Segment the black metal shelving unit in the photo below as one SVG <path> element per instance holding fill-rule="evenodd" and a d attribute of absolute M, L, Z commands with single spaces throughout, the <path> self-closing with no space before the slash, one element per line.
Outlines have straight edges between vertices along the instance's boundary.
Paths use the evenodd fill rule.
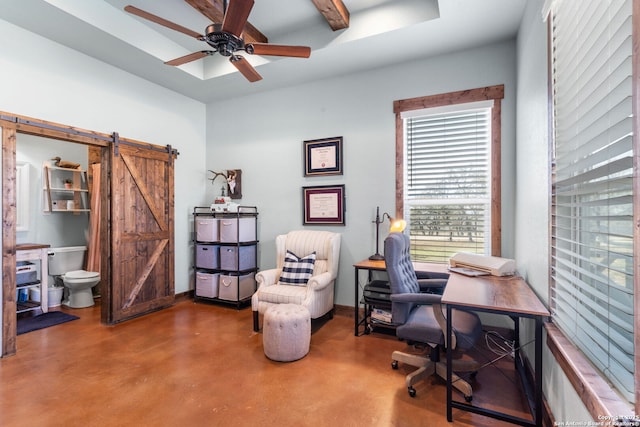
<path fill-rule="evenodd" d="M 194 219 L 193 232 L 195 288 L 194 300 L 198 302 L 213 302 L 234 305 L 239 309 L 249 304 L 256 287 L 255 275 L 258 271 L 257 206 L 238 206 L 237 212 L 221 212 L 213 211 L 208 207 L 195 207 L 193 213 Z"/>
<path fill-rule="evenodd" d="M 379 319 L 372 316 L 372 312 L 376 309 L 381 309 L 391 314 L 392 307 L 390 301 L 387 302 L 373 296 L 366 295 L 366 292 L 361 298 L 360 303 L 364 308 L 364 333 L 367 334 L 374 332 L 390 334 L 395 334 L 396 325 L 394 323 Z M 367 285 L 387 283 L 386 281 L 378 280 L 370 281 Z"/>

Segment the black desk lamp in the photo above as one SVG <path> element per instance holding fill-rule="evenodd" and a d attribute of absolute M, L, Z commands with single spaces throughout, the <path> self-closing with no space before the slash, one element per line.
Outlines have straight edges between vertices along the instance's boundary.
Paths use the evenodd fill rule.
<path fill-rule="evenodd" d="M 395 220 L 388 213 L 384 212 L 381 219 L 379 212 L 379 206 L 376 209 L 376 216 L 375 221 L 372 222 L 376 224 L 376 253 L 368 258 L 370 260 L 384 260 L 384 256 L 379 253 L 379 225 L 384 222 L 385 216 L 390 219 L 389 220 L 391 224 L 390 232 L 401 232 L 405 229 L 406 225 L 405 221 L 401 219 Z"/>

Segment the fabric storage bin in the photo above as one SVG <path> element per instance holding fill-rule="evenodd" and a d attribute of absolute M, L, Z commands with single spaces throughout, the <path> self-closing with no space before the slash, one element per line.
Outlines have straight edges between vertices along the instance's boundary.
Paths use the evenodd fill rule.
<path fill-rule="evenodd" d="M 215 242 L 219 241 L 219 221 L 217 218 L 207 217 L 199 217 L 195 216 L 196 239 L 197 241 L 206 242 Z"/>
<path fill-rule="evenodd" d="M 20 285 L 37 281 L 38 275 L 36 265 L 30 262 L 26 261 L 20 261 L 16 263 L 16 285 Z"/>
<path fill-rule="evenodd" d="M 255 244 L 250 246 L 220 246 L 220 268 L 224 270 L 248 270 L 256 267 L 256 248 Z"/>
<path fill-rule="evenodd" d="M 249 218 L 221 218 L 219 224 L 219 234 L 221 242 L 231 243 L 256 241 L 256 217 L 251 217 Z"/>
<path fill-rule="evenodd" d="M 219 285 L 218 298 L 231 301 L 238 301 L 246 299 L 252 296 L 255 290 L 255 273 L 251 273 L 246 275 L 235 275 L 221 274 L 219 280 Z"/>
<path fill-rule="evenodd" d="M 220 268 L 219 250 L 219 246 L 215 245 L 210 245 L 196 244 L 196 267 L 200 268 L 215 269 Z"/>
<path fill-rule="evenodd" d="M 196 296 L 212 298 L 216 298 L 218 296 L 219 280 L 219 273 L 214 273 L 196 272 L 196 288 L 195 292 Z"/>

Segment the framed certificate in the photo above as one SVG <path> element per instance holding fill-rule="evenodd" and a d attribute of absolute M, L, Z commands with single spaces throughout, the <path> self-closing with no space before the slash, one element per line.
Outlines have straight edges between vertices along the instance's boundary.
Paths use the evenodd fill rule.
<path fill-rule="evenodd" d="M 344 185 L 337 185 L 335 186 L 325 186 L 303 187 L 303 225 L 345 225 L 345 217 L 344 219 L 345 208 Z"/>
<path fill-rule="evenodd" d="M 343 175 L 342 137 L 335 137 L 315 140 L 304 141 L 304 176 L 333 175 Z"/>

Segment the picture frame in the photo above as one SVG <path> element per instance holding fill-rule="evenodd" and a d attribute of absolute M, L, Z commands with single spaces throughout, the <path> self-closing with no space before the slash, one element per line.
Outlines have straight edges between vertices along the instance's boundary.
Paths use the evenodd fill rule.
<path fill-rule="evenodd" d="M 304 155 L 304 177 L 331 175 L 343 175 L 343 156 L 342 149 L 343 137 L 337 137 L 320 139 L 303 141 Z"/>
<path fill-rule="evenodd" d="M 308 186 L 302 188 L 303 208 L 303 225 L 345 225 L 345 185 L 340 185 Z"/>
<path fill-rule="evenodd" d="M 230 169 L 226 171 L 227 183 L 227 192 L 228 196 L 232 199 L 242 199 L 242 169 Z"/>

